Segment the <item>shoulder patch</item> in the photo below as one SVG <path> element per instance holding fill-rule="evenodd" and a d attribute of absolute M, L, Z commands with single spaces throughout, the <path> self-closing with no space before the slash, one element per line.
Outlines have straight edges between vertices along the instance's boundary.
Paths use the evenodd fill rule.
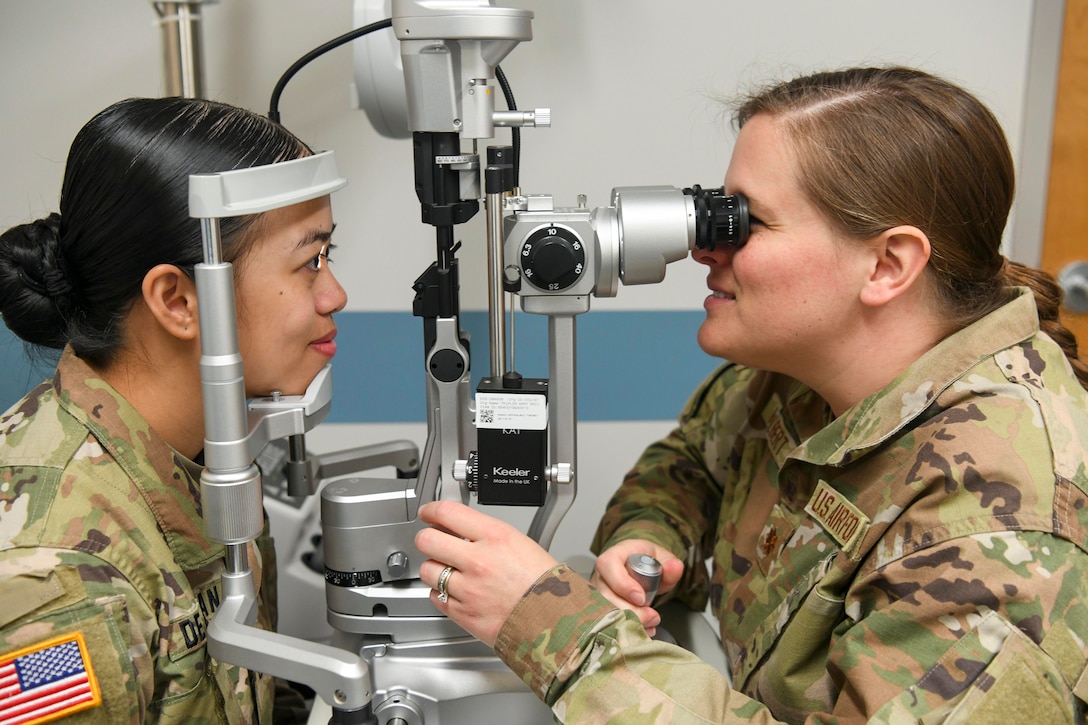
<path fill-rule="evenodd" d="M 863 513 L 843 495 L 823 480 L 819 480 L 815 490 L 805 509 L 839 544 L 847 554 L 853 557 L 856 546 L 864 536 L 870 525 L 868 517 Z"/>
<path fill-rule="evenodd" d="M 79 631 L 41 642 L 0 658 L 0 722 L 7 724 L 33 725 L 52 721 L 102 704 L 101 693 L 92 667 L 84 638 Z"/>

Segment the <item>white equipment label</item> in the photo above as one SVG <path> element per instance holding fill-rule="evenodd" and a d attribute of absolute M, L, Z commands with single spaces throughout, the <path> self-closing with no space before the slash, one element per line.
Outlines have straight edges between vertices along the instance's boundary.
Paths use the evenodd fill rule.
<path fill-rule="evenodd" d="M 488 429 L 508 429 L 545 430 L 547 426 L 547 404 L 545 395 L 530 394 L 479 393 L 476 397 L 477 408 L 476 423 L 477 428 Z"/>

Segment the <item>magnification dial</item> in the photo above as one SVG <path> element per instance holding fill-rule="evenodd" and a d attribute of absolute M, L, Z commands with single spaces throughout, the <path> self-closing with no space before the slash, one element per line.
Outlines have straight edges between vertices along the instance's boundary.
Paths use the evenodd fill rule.
<path fill-rule="evenodd" d="M 556 291 L 567 289 L 576 283 L 585 271 L 586 265 L 585 245 L 580 237 L 572 230 L 560 225 L 552 224 L 533 231 L 525 239 L 520 249 L 521 265 L 524 277 L 529 283 L 541 290 Z"/>

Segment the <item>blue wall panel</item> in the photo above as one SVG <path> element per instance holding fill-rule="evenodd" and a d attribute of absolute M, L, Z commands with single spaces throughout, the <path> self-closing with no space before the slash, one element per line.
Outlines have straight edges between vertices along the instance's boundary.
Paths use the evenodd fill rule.
<path fill-rule="evenodd" d="M 703 353 L 695 342 L 695 333 L 705 314 L 701 311 L 593 311 L 577 318 L 578 419 L 583 420 L 661 420 L 674 418 L 698 382 L 716 367 L 717 361 Z M 337 315 L 339 351 L 334 361 L 334 403 L 328 421 L 340 423 L 423 422 L 425 413 L 422 322 L 409 313 L 347 312 Z M 48 363 L 29 363 L 19 340 L 5 328 L 0 329 L 0 407 L 7 408 L 51 371 Z M 547 377 L 547 318 L 519 313 L 516 318 L 515 367 L 525 377 Z M 473 382 L 489 372 L 487 313 L 465 312 L 462 325 L 472 338 Z"/>

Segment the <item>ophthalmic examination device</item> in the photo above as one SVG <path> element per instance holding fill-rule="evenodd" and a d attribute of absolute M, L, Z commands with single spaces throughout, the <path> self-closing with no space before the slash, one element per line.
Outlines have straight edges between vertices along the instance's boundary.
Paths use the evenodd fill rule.
<path fill-rule="evenodd" d="M 495 5 L 495 0 L 392 0 L 389 15 L 330 42 L 291 68 L 274 91 L 270 116 L 278 121 L 278 97 L 286 82 L 309 58 L 360 37 L 393 31 L 403 69 L 393 90 L 405 101 L 400 123 L 413 144 L 415 185 L 423 223 L 435 228 L 435 260 L 414 282 L 413 314 L 421 319 L 425 353 L 419 369 L 426 388 L 427 437 L 422 451 L 402 440 L 329 455 L 307 455 L 304 435 L 325 418 L 332 403 L 331 365 L 322 370 L 303 395 L 246 399 L 235 315 L 232 268 L 222 257 L 218 219 L 255 214 L 330 194 L 345 186 L 332 152 L 260 167 L 190 177 L 190 215 L 201 221 L 205 260 L 195 268 L 202 332 L 201 372 L 206 432 L 202 498 L 208 536 L 226 547 L 223 603 L 208 629 L 208 648 L 214 658 L 307 685 L 330 707 L 329 722 L 413 725 L 470 722 L 551 723 L 549 710 L 483 645 L 435 609 L 419 576 L 420 556 L 413 545 L 420 505 L 443 497 L 478 504 L 535 507 L 528 535 L 547 548 L 577 492 L 575 325 L 594 297 L 614 297 L 620 284 L 660 283 L 668 263 L 686 257 L 691 249 L 743 244 L 749 231 L 746 199 L 714 189 L 651 186 L 614 188 L 607 207 L 558 207 L 551 196 L 523 194 L 518 180 L 519 128 L 549 124 L 548 110 L 518 111 L 499 63 L 520 43 L 531 39 L 532 12 Z M 285 484 L 291 498 L 320 494 L 321 560 L 330 642 L 316 642 L 254 628 L 257 596 L 245 548 L 263 529 L 262 458 L 276 441 L 286 441 Z M 468 336 L 461 327 L 456 228 L 478 213 L 485 211 L 490 367 L 473 391 Z M 548 317 L 548 378 L 523 378 L 507 364 L 507 297 L 519 299 L 523 312 Z M 477 149 L 497 128 L 510 127 L 514 144 Z M 391 478 L 361 477 L 358 472 L 391 464 L 398 472 Z M 495 109 L 500 92 L 507 108 Z"/>

